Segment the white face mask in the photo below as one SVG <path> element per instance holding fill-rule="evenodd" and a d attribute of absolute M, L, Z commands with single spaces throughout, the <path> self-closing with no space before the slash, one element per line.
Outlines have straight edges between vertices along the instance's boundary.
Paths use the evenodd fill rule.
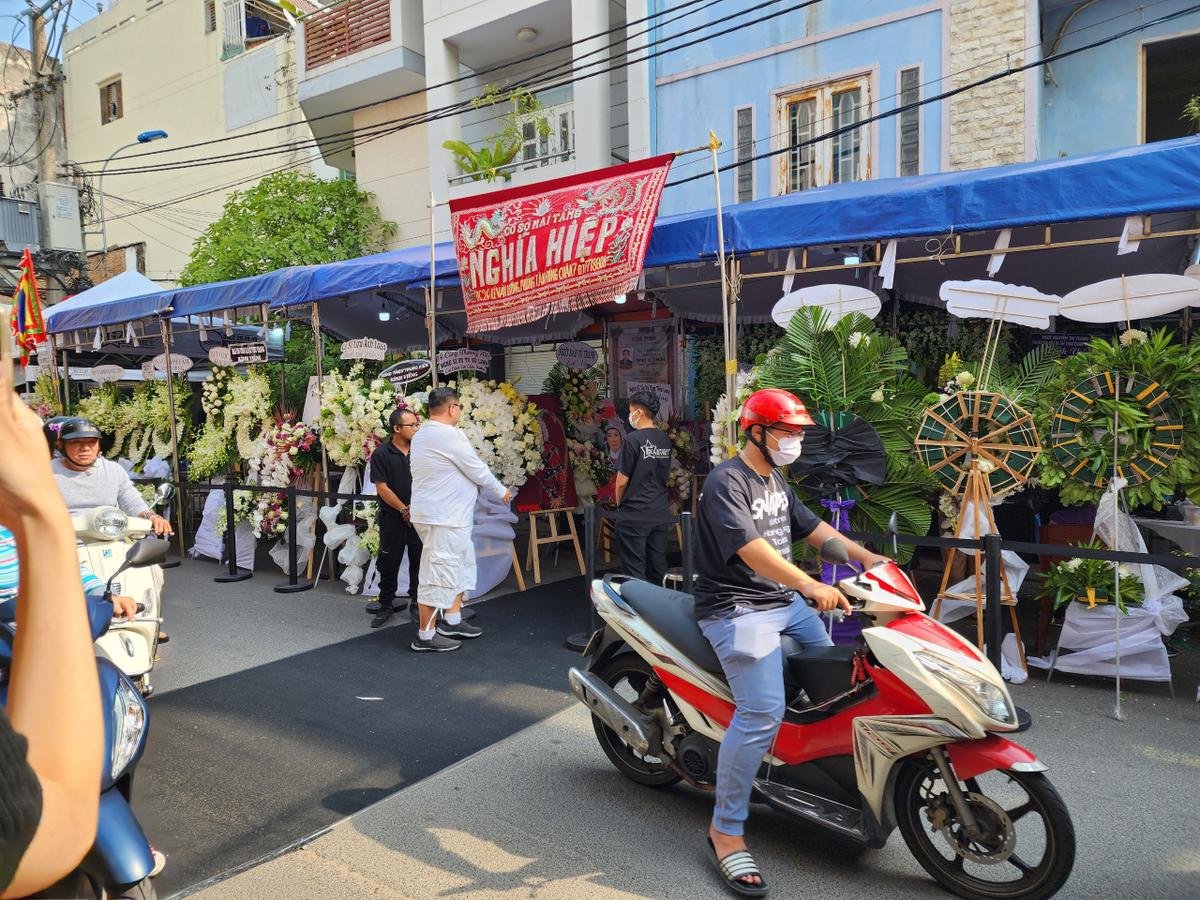
<path fill-rule="evenodd" d="M 778 448 L 770 452 L 771 461 L 775 466 L 784 467 L 796 461 L 801 454 L 803 440 L 802 436 L 791 436 L 780 439 Z"/>
<path fill-rule="evenodd" d="M 628 417 L 628 421 L 630 426 L 636 431 L 639 427 L 635 420 L 635 415 L 631 412 Z"/>

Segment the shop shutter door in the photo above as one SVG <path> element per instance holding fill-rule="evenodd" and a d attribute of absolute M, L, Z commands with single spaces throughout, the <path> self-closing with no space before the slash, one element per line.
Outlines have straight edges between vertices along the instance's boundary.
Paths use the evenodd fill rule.
<path fill-rule="evenodd" d="M 544 381 L 557 361 L 555 350 L 557 346 L 549 343 L 532 347 L 511 347 L 505 349 L 505 370 L 507 380 L 517 383 L 517 387 L 522 393 L 531 394 L 541 393 Z M 585 341 L 600 353 L 601 347 L 601 340 Z"/>

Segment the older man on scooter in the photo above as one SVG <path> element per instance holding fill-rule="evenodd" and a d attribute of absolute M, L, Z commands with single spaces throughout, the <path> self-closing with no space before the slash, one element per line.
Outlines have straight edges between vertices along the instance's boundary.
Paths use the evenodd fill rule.
<path fill-rule="evenodd" d="M 174 534 L 169 521 L 153 512 L 134 486 L 127 472 L 118 464 L 99 455 L 101 434 L 93 423 L 84 418 L 73 418 L 62 422 L 58 434 L 57 448 L 62 454 L 51 463 L 56 482 L 69 510 L 73 514 L 100 506 L 116 506 L 128 515 L 149 519 L 157 536 Z"/>
<path fill-rule="evenodd" d="M 747 443 L 738 456 L 717 466 L 706 478 L 698 506 L 695 605 L 697 620 L 721 662 L 736 704 L 736 711 L 719 749 L 715 810 L 709 832 L 709 844 L 722 877 L 731 889 L 746 896 L 766 896 L 767 884 L 743 837 L 754 778 L 776 735 L 786 709 L 781 640 L 785 633 L 805 646 L 832 644 L 816 610 L 851 609 L 839 590 L 813 579 L 792 562 L 792 543 L 802 539 L 815 548 L 840 534 L 821 520 L 798 499 L 777 468 L 786 468 L 800 456 L 804 426 L 814 424 L 800 399 L 784 390 L 768 389 L 751 394 L 743 406 L 739 422 Z M 867 568 L 886 559 L 843 537 L 851 559 Z"/>

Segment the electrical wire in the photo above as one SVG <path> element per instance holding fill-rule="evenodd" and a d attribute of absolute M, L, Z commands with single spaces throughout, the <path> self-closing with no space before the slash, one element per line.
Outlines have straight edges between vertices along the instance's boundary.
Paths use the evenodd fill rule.
<path fill-rule="evenodd" d="M 522 58 L 524 62 L 535 60 L 603 37 L 698 5 L 704 3 L 703 8 L 692 10 L 669 21 L 677 21 L 723 0 L 687 0 L 679 5 L 649 15 L 567 43 L 557 44 Z M 483 68 L 455 78 L 379 100 L 311 118 L 309 123 L 342 116 L 390 102 L 406 99 L 467 81 L 510 68 L 512 60 Z M 128 155 L 126 160 L 181 151 L 274 132 L 284 126 L 271 126 L 239 135 L 217 138 L 169 148 Z M 91 165 L 104 162 L 102 159 L 80 161 L 78 165 Z M 649 33 L 664 22 L 633 35 L 637 37 Z"/>
<path fill-rule="evenodd" d="M 721 18 L 715 22 L 707 22 L 659 40 L 652 44 L 656 49 L 639 59 L 620 59 L 614 56 L 580 66 L 571 65 L 568 71 L 577 73 L 594 66 L 610 63 L 606 68 L 541 85 L 539 77 L 530 78 L 509 87 L 519 90 L 547 91 L 613 72 L 741 30 L 817 4 L 822 0 L 804 0 L 791 6 L 727 28 L 706 34 L 677 46 L 665 47 L 661 45 L 701 31 L 707 32 L 714 24 L 720 24 L 775 4 L 782 0 L 766 0 L 756 5 Z M 163 164 L 108 170 L 106 175 L 116 175 L 178 170 L 218 163 L 260 158 L 322 145 L 323 141 L 338 137 L 360 135 L 381 136 L 458 115 L 474 106 L 484 96 L 480 96 L 421 113 L 388 120 L 360 129 L 352 129 L 322 138 L 296 142 L 267 150 L 254 149 Z M 131 159 L 144 154 L 133 154 L 126 159 Z"/>
<path fill-rule="evenodd" d="M 810 139 L 754 155 L 746 159 L 719 167 L 718 171 L 728 171 L 743 165 L 776 156 L 847 134 L 872 123 L 936 102 L 940 102 L 995 81 L 1036 68 L 1040 68 L 1076 54 L 1097 48 L 1153 27 L 1200 11 L 1199 3 L 1080 46 L 1016 66 L 1009 65 L 1006 69 L 996 72 L 970 83 L 922 99 L 898 106 L 894 109 L 872 115 L 846 126 L 829 131 Z M 703 172 L 669 182 L 665 187 L 672 187 L 709 177 L 710 173 Z"/>

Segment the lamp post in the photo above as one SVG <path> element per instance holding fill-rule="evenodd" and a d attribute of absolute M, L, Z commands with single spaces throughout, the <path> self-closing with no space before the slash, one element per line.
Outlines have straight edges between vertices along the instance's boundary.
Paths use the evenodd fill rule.
<path fill-rule="evenodd" d="M 110 162 L 119 154 L 127 149 L 168 137 L 167 132 L 162 130 L 149 130 L 138 134 L 135 141 L 119 147 L 111 153 L 105 161 L 100 171 L 97 184 L 97 189 L 99 197 L 100 231 L 102 241 L 101 254 L 105 275 L 107 270 L 107 263 L 106 259 L 107 245 L 106 219 L 103 186 L 104 175 Z"/>

